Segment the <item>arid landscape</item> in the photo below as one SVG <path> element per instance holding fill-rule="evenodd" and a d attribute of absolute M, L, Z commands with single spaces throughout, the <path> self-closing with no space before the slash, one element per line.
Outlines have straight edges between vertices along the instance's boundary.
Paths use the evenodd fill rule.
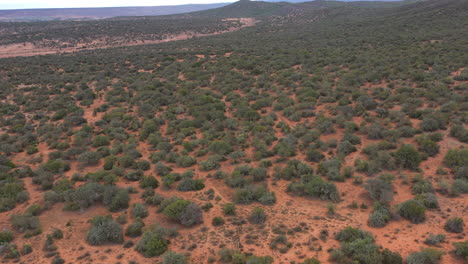
<path fill-rule="evenodd" d="M 111 263 L 134 264 L 153 263 L 312 264 L 327 263 L 350 264 L 468 264 L 468 126 L 468 2 L 463 0 L 437 0 L 389 2 L 352 2 L 318 1 L 299 3 L 275 3 L 243 0 L 219 8 L 171 16 L 127 17 L 87 21 L 0 22 L 0 256 L 2 263 Z"/>

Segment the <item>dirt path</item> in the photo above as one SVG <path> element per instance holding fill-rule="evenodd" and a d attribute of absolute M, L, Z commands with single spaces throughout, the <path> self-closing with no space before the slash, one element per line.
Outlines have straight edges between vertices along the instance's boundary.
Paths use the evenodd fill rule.
<path fill-rule="evenodd" d="M 206 34 L 194 32 L 186 32 L 173 35 L 161 40 L 141 40 L 130 43 L 117 42 L 112 45 L 107 45 L 104 41 L 96 40 L 93 43 L 80 43 L 73 47 L 62 48 L 42 47 L 29 42 L 6 45 L 0 45 L 0 58 L 20 57 L 53 54 L 69 53 L 87 50 L 101 49 L 113 47 L 133 46 L 151 44 L 156 44 L 175 41 L 191 39 L 192 38 L 203 37 L 217 35 L 237 31 L 244 28 L 253 26 L 258 22 L 253 18 L 241 18 L 237 19 L 225 19 L 228 20 L 237 20 L 243 24 L 239 27 L 232 27 L 226 30 L 212 33 L 206 33 Z M 90 44 L 94 47 L 86 47 Z"/>

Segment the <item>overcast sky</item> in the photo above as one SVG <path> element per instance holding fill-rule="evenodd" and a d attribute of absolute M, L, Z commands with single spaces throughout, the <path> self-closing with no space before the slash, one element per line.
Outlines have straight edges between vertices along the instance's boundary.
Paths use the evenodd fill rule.
<path fill-rule="evenodd" d="M 126 6 L 155 6 L 170 5 L 193 4 L 219 3 L 224 2 L 233 2 L 236 0 L 129 0 L 78 0 L 80 1 L 74 0 L 0 0 L 0 10 L 5 9 L 18 9 L 41 8 L 58 8 L 81 7 L 103 7 Z"/>

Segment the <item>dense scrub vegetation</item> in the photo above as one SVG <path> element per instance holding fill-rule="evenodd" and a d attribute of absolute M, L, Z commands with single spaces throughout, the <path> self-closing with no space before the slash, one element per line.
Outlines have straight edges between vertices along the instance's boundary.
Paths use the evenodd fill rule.
<path fill-rule="evenodd" d="M 209 33 L 240 25 L 236 21 L 222 19 L 247 14 L 262 20 L 253 27 L 223 35 L 162 44 L 84 51 L 79 53 L 6 59 L 0 60 L 0 212 L 11 214 L 8 230 L 0 230 L 0 242 L 14 259 L 31 252 L 14 244 L 18 235 L 28 238 L 43 233 L 39 215 L 61 209 L 77 215 L 100 208 L 114 215 L 90 217 L 86 240 L 89 245 L 132 247 L 144 258 L 156 257 L 164 263 L 183 263 L 191 261 L 187 251 L 207 250 L 196 245 L 206 240 L 222 249 L 204 257 L 225 263 L 274 263 L 272 256 L 254 256 L 246 250 L 261 243 L 269 243 L 274 254 L 299 251 L 293 236 L 319 232 L 319 238 L 307 238 L 309 249 L 328 256 L 320 244 L 332 233 L 327 230 L 313 230 L 305 222 L 291 228 L 277 227 L 276 218 L 296 209 L 293 200 L 319 205 L 314 210 L 328 209 L 327 216 L 300 215 L 308 222 L 348 221 L 354 213 L 364 215 L 370 230 L 384 228 L 392 221 L 423 225 L 432 217 L 446 218 L 445 222 L 430 221 L 446 234 L 432 233 L 419 241 L 426 245 L 450 248 L 457 257 L 466 258 L 466 242 L 451 244 L 448 239 L 465 231 L 464 221 L 455 208 L 446 208 L 441 201 L 468 194 L 467 110 L 466 93 L 468 86 L 466 41 L 468 37 L 468 4 L 461 0 L 431 0 L 413 3 L 345 3 L 322 1 L 293 5 L 287 4 L 257 3 L 245 9 L 245 1 L 213 14 L 207 11 L 183 16 L 133 19 L 122 18 L 92 22 L 49 22 L 42 24 L 5 24 L 1 44 L 46 41 L 44 45 L 74 45 L 77 34 L 87 41 L 105 36 L 110 38 L 122 37 L 124 42 L 147 37 L 156 40 L 165 35 L 189 31 Z M 330 261 L 341 263 L 428 263 L 447 257 L 441 251 L 424 249 L 406 256 L 379 247 L 371 233 L 359 229 L 347 228 L 335 234 L 340 246 L 330 250 Z M 177 232 L 155 225 L 154 219 L 185 230 L 189 235 L 177 238 Z M 317 260 L 302 252 L 300 264 L 317 264 Z M 258 242 L 273 232 L 273 241 Z M 353 214 L 339 212 L 349 204 Z M 46 244 L 53 250 L 55 238 L 51 237 Z M 32 191 L 42 193 L 30 202 Z M 66 256 L 54 256 L 58 264 Z"/>

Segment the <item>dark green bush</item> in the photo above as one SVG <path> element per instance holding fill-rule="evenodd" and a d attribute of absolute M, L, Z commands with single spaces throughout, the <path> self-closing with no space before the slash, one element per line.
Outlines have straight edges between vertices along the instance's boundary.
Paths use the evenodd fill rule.
<path fill-rule="evenodd" d="M 159 187 L 159 181 L 153 176 L 144 176 L 140 179 L 139 184 L 140 188 L 146 189 L 144 188 L 150 188 L 154 189 L 158 187 Z"/>
<path fill-rule="evenodd" d="M 13 233 L 11 231 L 7 230 L 2 230 L 4 231 L 0 231 L 0 245 L 8 244 L 10 242 L 14 239 Z"/>
<path fill-rule="evenodd" d="M 395 158 L 398 164 L 399 164 L 404 168 L 414 170 L 418 168 L 420 163 L 422 160 L 420 153 L 411 145 L 402 145 L 395 153 Z"/>
<path fill-rule="evenodd" d="M 125 231 L 125 235 L 131 237 L 137 237 L 141 235 L 142 234 L 142 230 L 145 225 L 143 221 L 140 219 L 136 219 L 134 222 L 127 226 L 127 227 Z"/>
<path fill-rule="evenodd" d="M 250 223 L 255 224 L 263 224 L 266 220 L 267 216 L 264 210 L 265 209 L 263 209 L 259 207 L 255 207 L 250 213 L 248 216 L 248 219 Z"/>
<path fill-rule="evenodd" d="M 135 248 L 137 252 L 148 258 L 159 256 L 163 254 L 168 248 L 169 242 L 168 240 L 164 239 L 160 232 L 156 230 L 149 230 L 144 233 L 142 238 L 137 244 Z"/>
<path fill-rule="evenodd" d="M 236 208 L 235 204 L 231 203 L 226 203 L 228 204 L 224 204 L 222 208 L 224 216 L 225 215 L 231 216 L 236 215 Z"/>
<path fill-rule="evenodd" d="M 225 222 L 223 218 L 218 216 L 219 217 L 214 217 L 212 220 L 212 225 L 215 226 L 220 226 L 224 224 Z"/>
<path fill-rule="evenodd" d="M 448 219 L 444 227 L 447 232 L 456 233 L 462 233 L 464 229 L 464 222 L 462 218 L 458 217 L 455 217 Z"/>
<path fill-rule="evenodd" d="M 401 216 L 407 219 L 416 224 L 423 222 L 425 219 L 425 215 L 426 207 L 420 201 L 416 200 L 408 200 L 399 205 L 399 207 L 398 211 L 400 215 Z"/>

